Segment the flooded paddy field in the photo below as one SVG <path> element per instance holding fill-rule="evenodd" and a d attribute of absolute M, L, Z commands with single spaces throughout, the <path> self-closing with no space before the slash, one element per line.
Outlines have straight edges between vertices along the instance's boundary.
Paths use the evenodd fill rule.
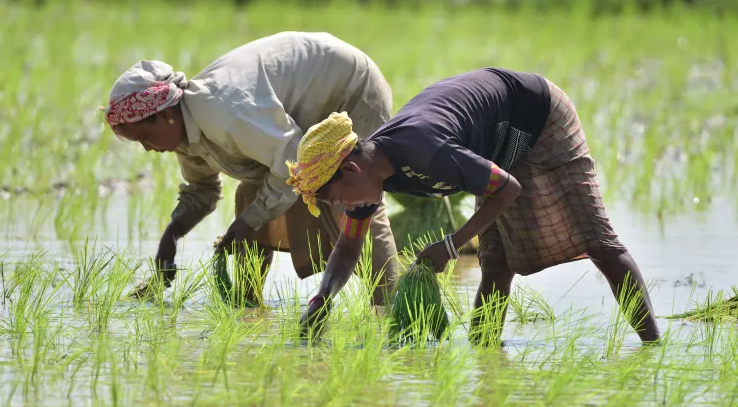
<path fill-rule="evenodd" d="M 733 296 L 738 285 L 738 159 L 738 47 L 729 40 L 736 37 L 737 17 L 679 8 L 661 12 L 593 16 L 587 10 L 551 11 L 433 7 L 389 9 L 344 3 L 310 8 L 260 3 L 237 9 L 229 3 L 174 5 L 160 1 L 141 5 L 49 2 L 40 7 L 0 2 L 0 171 L 0 252 L 3 297 L 0 301 L 0 406 L 193 406 L 330 405 L 661 406 L 737 405 L 738 316 L 727 312 L 713 315 L 710 321 L 667 317 Z M 388 343 L 386 309 L 369 307 L 368 294 L 356 276 L 341 294 L 322 341 L 309 344 L 297 338 L 297 322 L 321 275 L 298 280 L 288 256 L 279 254 L 265 282 L 263 308 L 229 308 L 216 294 L 209 264 L 213 241 L 232 221 L 235 181 L 224 178 L 224 197 L 217 210 L 180 243 L 176 262 L 181 268 L 173 286 L 151 301 L 130 301 L 125 294 L 151 272 L 150 261 L 176 201 L 180 176 L 175 156 L 145 152 L 138 146 L 118 140 L 106 127 L 97 106 L 105 103 L 114 78 L 139 58 L 158 58 L 191 76 L 217 56 L 247 41 L 283 30 L 328 31 L 367 52 L 381 68 L 393 89 L 395 110 L 430 82 L 467 70 L 490 65 L 538 72 L 560 85 L 574 100 L 586 131 L 613 226 L 638 263 L 648 283 L 665 343 L 645 348 L 620 313 L 606 281 L 589 260 L 562 265 L 528 277 L 517 277 L 500 348 L 472 347 L 467 338 L 468 314 L 481 275 L 475 255 L 465 255 L 442 280 L 452 326 L 448 339 L 416 348 L 394 348 Z M 390 198 L 389 211 L 414 212 Z M 470 200 L 459 202 L 467 217 L 472 211 Z"/>

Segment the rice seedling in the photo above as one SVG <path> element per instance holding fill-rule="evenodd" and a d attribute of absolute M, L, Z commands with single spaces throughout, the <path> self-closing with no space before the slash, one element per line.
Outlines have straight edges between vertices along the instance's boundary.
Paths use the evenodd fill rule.
<path fill-rule="evenodd" d="M 108 351 L 107 359 L 108 357 L 108 375 L 110 379 L 109 388 L 110 392 L 109 396 L 110 404 L 115 407 L 122 405 L 123 391 L 121 383 L 120 372 L 117 359 L 116 358 L 116 352 L 112 349 Z"/>
<path fill-rule="evenodd" d="M 359 402 L 358 399 L 365 388 L 381 384 L 381 380 L 390 372 L 389 368 L 398 355 L 388 355 L 385 351 L 387 341 L 377 324 L 370 323 L 361 335 L 365 339 L 361 342 L 357 343 L 352 335 L 347 335 L 335 329 L 331 329 L 330 346 L 317 360 L 324 359 L 328 370 L 315 375 L 321 377 L 322 385 L 319 391 L 320 396 L 317 401 L 319 405 L 340 404 L 351 404 Z"/>
<path fill-rule="evenodd" d="M 224 254 L 214 254 L 212 262 L 212 269 L 218 291 L 225 302 L 235 306 L 252 308 L 265 306 L 264 299 L 264 288 L 268 270 L 264 270 L 265 255 L 259 249 L 257 243 L 233 244 L 229 253 L 236 253 L 231 256 Z M 233 280 L 229 274 L 229 267 L 233 272 Z"/>
<path fill-rule="evenodd" d="M 513 314 L 511 321 L 515 322 L 526 323 L 541 321 L 553 321 L 555 317 L 554 312 L 552 307 L 539 292 L 527 286 L 516 285 L 511 294 L 509 302 L 509 307 Z"/>
<path fill-rule="evenodd" d="M 28 382 L 38 385 L 39 374 L 43 373 L 41 369 L 45 363 L 52 362 L 55 349 L 59 346 L 61 332 L 63 328 L 63 324 L 57 324 L 55 327 L 48 314 L 43 313 L 38 315 L 38 319 L 34 323 L 32 334 L 31 363 L 28 369 Z"/>
<path fill-rule="evenodd" d="M 0 284 L 2 285 L 2 289 L 1 296 L 2 306 L 5 307 L 7 299 L 10 298 L 11 292 L 6 286 L 5 269 L 5 263 L 4 259 L 5 255 L 4 253 L 0 258 Z"/>
<path fill-rule="evenodd" d="M 229 303 L 232 301 L 233 284 L 228 271 L 228 257 L 223 255 L 215 255 L 211 263 L 212 264 L 213 274 L 218 292 L 223 300 Z"/>
<path fill-rule="evenodd" d="M 502 405 L 535 404 L 534 400 L 551 405 L 585 405 L 594 403 L 617 406 L 638 398 L 685 404 L 695 401 L 702 390 L 695 384 L 702 379 L 703 373 L 690 375 L 677 385 L 663 385 L 662 380 L 674 380 L 676 372 L 685 369 L 705 371 L 708 360 L 698 361 L 708 348 L 702 346 L 692 357 L 674 358 L 667 353 L 673 345 L 649 349 L 605 362 L 601 360 L 602 346 L 583 345 L 604 332 L 594 331 L 585 313 L 566 312 L 544 327 L 550 334 L 543 339 L 532 336 L 525 338 L 527 345 L 512 345 L 475 351 L 459 342 L 443 342 L 431 349 L 391 348 L 391 340 L 386 334 L 390 319 L 366 311 L 371 286 L 364 286 L 357 277 L 341 298 L 339 311 L 331 316 L 332 329 L 320 346 L 304 348 L 288 346 L 294 329 L 288 327 L 298 318 L 300 308 L 295 288 L 287 284 L 277 290 L 285 305 L 274 310 L 279 323 L 267 317 L 256 319 L 247 316 L 243 308 L 228 306 L 222 299 L 212 278 L 202 288 L 204 301 L 191 304 L 196 312 L 186 324 L 172 325 L 161 303 L 140 303 L 133 314 L 122 315 L 131 331 L 122 337 L 102 332 L 68 349 L 67 374 L 62 382 L 72 401 L 87 395 L 98 403 L 127 405 L 143 402 L 171 405 L 179 400 L 200 405 L 253 404 L 287 405 L 293 403 L 314 405 L 362 403 L 376 399 L 372 393 L 393 383 L 383 399 L 387 404 L 408 405 L 415 403 L 437 405 L 487 403 Z M 731 389 L 728 377 L 734 358 L 710 365 L 724 370 L 723 379 L 705 390 L 703 394 L 720 394 Z M 713 341 L 712 355 L 730 351 L 734 333 L 726 333 Z M 28 401 L 34 399 L 34 388 L 41 389 L 24 378 L 11 400 L 25 393 Z M 192 342 L 184 338 L 189 327 L 209 330 L 207 334 Z M 395 392 L 394 386 L 413 384 L 418 392 Z M 55 349 L 35 351 L 39 362 L 48 359 Z M 44 363 L 40 362 L 34 379 L 38 384 L 43 377 Z M 48 325 L 52 334 L 63 325 Z M 84 320 L 87 325 L 94 326 L 94 320 Z M 660 386 L 655 392 L 649 381 Z M 458 318 L 454 312 L 450 314 L 451 321 Z M 36 347 L 32 339 L 27 350 Z M 697 327 L 697 343 L 702 341 Z M 387 378 L 401 378 L 396 383 Z M 366 317 L 363 325 L 356 321 Z M 281 324 L 286 328 L 274 331 Z"/>
<path fill-rule="evenodd" d="M 675 314 L 665 318 L 670 319 L 682 319 L 690 321 L 735 321 L 738 317 L 738 287 L 731 287 L 732 293 L 729 298 L 722 291 L 715 294 L 709 292 L 703 304 L 697 304 L 693 310 Z"/>
<path fill-rule="evenodd" d="M 126 268 L 128 262 L 121 265 L 115 266 L 108 271 L 107 278 L 98 282 L 93 294 L 90 299 L 90 311 L 91 325 L 95 331 L 101 332 L 108 329 L 111 321 L 116 311 L 116 306 L 121 298 L 127 284 L 131 279 L 133 274 L 133 270 Z"/>
<path fill-rule="evenodd" d="M 353 276 L 343 290 L 339 293 L 333 313 L 334 317 L 329 322 L 334 329 L 356 333 L 349 340 L 347 347 L 357 343 L 362 344 L 374 343 L 377 339 L 374 335 L 387 333 L 389 328 L 385 317 L 387 304 L 391 297 L 391 287 L 383 288 L 384 304 L 374 303 L 378 300 L 377 291 L 383 278 L 384 268 L 377 275 L 373 275 L 372 262 L 372 242 L 370 236 L 367 236 Z"/>
<path fill-rule="evenodd" d="M 107 359 L 110 348 L 110 342 L 107 333 L 99 333 L 93 337 L 90 350 L 94 361 L 93 368 L 91 374 L 90 387 L 90 391 L 94 398 L 98 399 L 98 386 L 101 374 L 104 370 L 104 366 L 107 362 Z"/>
<path fill-rule="evenodd" d="M 726 382 L 735 381 L 734 373 L 738 363 L 736 359 L 738 355 L 736 351 L 738 337 L 736 334 L 736 325 L 721 327 L 723 330 L 720 340 L 714 346 L 711 361 L 710 368 L 717 372 L 715 379 L 718 382 Z"/>
<path fill-rule="evenodd" d="M 144 381 L 143 385 L 144 395 L 153 401 L 159 403 L 170 395 L 167 389 L 172 378 L 172 365 L 178 364 L 178 349 L 180 345 L 180 339 L 166 319 L 162 319 L 159 311 L 147 313 L 141 326 L 143 342 L 139 351 L 142 357 L 141 363 L 144 367 L 143 377 Z"/>
<path fill-rule="evenodd" d="M 449 323 L 434 270 L 429 260 L 422 259 L 413 264 L 399 277 L 394 297 L 392 301 L 390 310 L 392 321 L 389 334 L 400 344 L 410 341 L 424 340 L 430 334 L 437 340 L 442 340 Z"/>
<path fill-rule="evenodd" d="M 2 323 L 3 331 L 10 336 L 10 343 L 12 354 L 20 361 L 25 360 L 25 349 L 35 330 L 40 334 L 48 329 L 48 320 L 52 311 L 54 297 L 59 292 L 59 286 L 53 287 L 51 275 L 43 270 L 41 253 L 36 253 L 23 262 L 17 263 L 13 273 L 14 286 L 9 297 L 9 310 L 7 319 L 3 319 Z"/>
<path fill-rule="evenodd" d="M 205 266 L 201 265 L 198 269 L 187 272 L 180 273 L 179 277 L 175 282 L 173 290 L 171 295 L 172 309 L 170 317 L 170 321 L 176 321 L 177 317 L 187 301 L 191 300 L 196 293 L 207 287 L 207 280 L 211 278 Z"/>
<path fill-rule="evenodd" d="M 76 247 L 72 247 L 75 265 L 72 277 L 73 281 L 66 280 L 73 292 L 72 302 L 76 311 L 80 311 L 85 310 L 90 311 L 90 298 L 98 283 L 102 279 L 102 275 L 115 259 L 115 253 L 110 253 L 104 254 L 94 253 L 95 247 L 90 248 L 89 239 L 85 239 L 84 247 L 81 250 Z"/>
<path fill-rule="evenodd" d="M 370 235 L 366 235 L 361 253 L 354 272 L 358 284 L 352 284 L 346 296 L 349 299 L 357 299 L 359 304 L 368 304 L 373 298 L 374 291 L 379 285 L 383 275 L 372 276 L 372 257 L 373 249 L 372 242 Z"/>
<path fill-rule="evenodd" d="M 211 346 L 203 355 L 202 363 L 207 367 L 216 367 L 213 377 L 213 384 L 219 373 L 222 373 L 225 386 L 229 390 L 227 358 L 228 353 L 240 342 L 251 333 L 262 330 L 263 325 L 268 323 L 264 320 L 258 320 L 248 326 L 243 324 L 244 308 L 233 308 L 230 303 L 223 300 L 217 282 L 212 281 L 208 287 L 208 297 L 209 301 L 205 306 L 205 311 L 208 316 L 208 338 Z"/>
<path fill-rule="evenodd" d="M 241 249 L 235 258 L 237 266 L 234 270 L 235 279 L 233 287 L 233 293 L 239 306 L 248 306 L 265 307 L 264 293 L 266 278 L 268 270 L 263 267 L 266 259 L 263 252 L 259 251 L 258 247 L 255 242 L 253 245 L 245 244 L 242 251 Z"/>
<path fill-rule="evenodd" d="M 583 311 L 576 312 L 571 309 L 556 319 L 556 323 L 551 323 L 543 333 L 543 340 L 550 345 L 548 351 L 542 354 L 526 346 L 522 350 L 519 356 L 522 362 L 530 361 L 541 366 L 559 363 L 564 363 L 582 358 L 584 351 L 586 356 L 599 349 L 586 346 L 586 339 L 595 336 L 599 333 L 592 325 L 593 316 L 585 315 Z M 539 340 L 539 335 L 530 335 L 529 341 Z"/>
<path fill-rule="evenodd" d="M 400 253 L 400 264 L 405 267 L 405 272 L 400 274 L 394 288 L 389 312 L 391 324 L 389 334 L 397 344 L 406 343 L 416 343 L 420 340 L 425 341 L 430 333 L 438 342 L 444 340 L 444 333 L 449 333 L 458 324 L 463 325 L 462 318 L 461 302 L 458 294 L 452 285 L 453 276 L 449 272 L 435 273 L 428 259 L 418 259 L 417 254 L 428 245 L 437 240 L 435 234 L 431 232 L 424 235 L 415 240 L 412 245 L 404 247 Z M 456 323 L 450 325 L 443 298 L 457 318 Z M 453 270 L 456 261 L 450 260 L 447 269 Z"/>
<path fill-rule="evenodd" d="M 483 297 L 481 306 L 474 308 L 470 313 L 470 319 L 469 340 L 473 344 L 485 347 L 498 347 L 501 343 L 502 326 L 504 321 L 509 300 L 509 296 L 502 296 L 499 292 L 495 292 L 491 295 Z"/>
<path fill-rule="evenodd" d="M 435 349 L 433 357 L 433 365 L 430 371 L 431 377 L 435 384 L 429 396 L 432 405 L 466 405 L 470 402 L 469 391 L 466 391 L 471 381 L 471 375 L 468 369 L 472 358 L 467 348 L 444 346 Z"/>
<path fill-rule="evenodd" d="M 291 288 L 284 283 L 278 283 L 276 287 L 275 292 L 279 305 L 276 309 L 277 314 L 276 323 L 277 326 L 276 331 L 279 338 L 292 343 L 300 343 L 302 338 L 299 323 L 301 315 L 303 311 L 301 307 L 299 290 L 297 284 L 293 284 Z"/>

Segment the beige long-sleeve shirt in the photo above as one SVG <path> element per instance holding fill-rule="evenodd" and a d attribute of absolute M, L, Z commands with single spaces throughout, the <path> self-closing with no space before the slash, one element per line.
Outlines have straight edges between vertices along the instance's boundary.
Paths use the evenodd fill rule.
<path fill-rule="evenodd" d="M 373 95 L 377 92 L 365 92 L 371 69 L 378 69 L 363 52 L 327 33 L 283 32 L 248 43 L 222 56 L 190 80 L 181 103 L 187 138 L 176 151 L 185 183 L 180 186 L 179 202 L 172 214 L 172 219 L 178 221 L 187 232 L 214 210 L 221 195 L 220 172 L 241 181 L 263 183 L 253 201 L 240 216 L 255 230 L 284 213 L 299 198 L 285 182 L 290 177 L 284 161 L 296 159 L 297 146 L 304 132 L 311 126 L 326 118 L 331 112 L 346 110 L 367 94 Z"/>

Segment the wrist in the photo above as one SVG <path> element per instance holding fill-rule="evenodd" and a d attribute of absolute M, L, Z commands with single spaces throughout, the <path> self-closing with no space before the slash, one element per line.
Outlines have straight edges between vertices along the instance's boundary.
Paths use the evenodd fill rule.
<path fill-rule="evenodd" d="M 445 247 L 450 260 L 453 259 L 457 259 L 459 256 L 458 247 L 455 242 L 452 234 L 448 234 L 444 236 L 442 241 Z"/>
<path fill-rule="evenodd" d="M 329 300 L 329 298 L 328 294 L 323 294 L 319 293 L 312 297 L 308 302 L 308 307 L 312 305 L 314 302 L 318 302 L 321 306 L 325 305 Z"/>
<path fill-rule="evenodd" d="M 458 250 L 468 242 L 462 240 L 457 234 L 458 233 L 454 233 L 452 234 L 451 235 L 451 240 L 455 248 Z"/>

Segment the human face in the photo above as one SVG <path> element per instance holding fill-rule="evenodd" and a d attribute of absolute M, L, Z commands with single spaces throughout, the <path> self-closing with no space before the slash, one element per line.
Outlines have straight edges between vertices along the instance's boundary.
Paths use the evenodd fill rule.
<path fill-rule="evenodd" d="M 370 169 L 367 166 L 363 169 L 353 161 L 345 161 L 339 167 L 342 173 L 342 177 L 333 181 L 324 187 L 317 198 L 321 201 L 335 205 L 340 204 L 351 210 L 380 203 L 382 198 L 383 188 L 383 184 L 378 177 L 372 177 Z"/>
<path fill-rule="evenodd" d="M 171 152 L 176 150 L 182 142 L 183 136 L 183 125 L 182 120 L 176 120 L 168 109 L 154 115 L 152 119 L 147 119 L 134 123 L 129 123 L 112 127 L 113 131 L 121 137 L 127 140 L 140 143 L 146 151 L 167 152 Z M 170 119 L 174 122 L 170 124 Z"/>

